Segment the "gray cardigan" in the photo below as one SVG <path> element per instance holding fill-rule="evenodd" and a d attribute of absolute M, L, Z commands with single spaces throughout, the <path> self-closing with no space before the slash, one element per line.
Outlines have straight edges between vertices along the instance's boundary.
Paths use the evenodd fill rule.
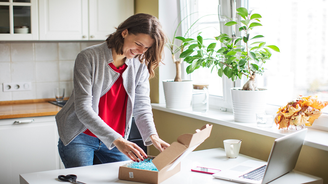
<path fill-rule="evenodd" d="M 114 146 L 113 141 L 122 136 L 105 123 L 98 115 L 98 106 L 100 97 L 107 93 L 118 78 L 120 74 L 114 71 L 109 65 L 113 60 L 111 49 L 108 49 L 106 42 L 89 47 L 79 53 L 76 59 L 74 69 L 74 88 L 71 96 L 66 104 L 56 116 L 57 125 L 60 138 L 66 146 L 78 135 L 88 129 L 94 134 L 111 150 Z M 128 66 L 122 75 L 123 81 L 123 85 L 127 93 L 128 97 L 126 113 L 126 125 L 124 138 L 127 139 L 131 129 L 132 115 L 135 117 L 135 121 L 146 146 L 151 145 L 150 134 L 157 134 L 154 124 L 149 95 L 149 75 L 148 70 L 145 64 L 140 62 L 136 57 L 132 59 L 127 59 L 125 63 Z"/>

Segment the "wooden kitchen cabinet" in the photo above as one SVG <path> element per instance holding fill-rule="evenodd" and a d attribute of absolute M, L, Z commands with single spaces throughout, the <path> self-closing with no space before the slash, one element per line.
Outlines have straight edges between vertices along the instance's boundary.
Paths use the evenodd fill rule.
<path fill-rule="evenodd" d="M 105 40 L 110 33 L 112 33 L 119 24 L 128 17 L 134 14 L 134 0 L 69 0 L 71 1 L 63 0 L 39 0 L 39 16 L 40 40 Z"/>
<path fill-rule="evenodd" d="M 1 0 L 0 3 L 0 40 L 38 40 L 38 5 L 37 0 Z"/>
<path fill-rule="evenodd" d="M 45 116 L 43 117 L 34 117 L 14 119 L 6 119 L 0 120 L 0 145 L 1 149 L 0 154 L 0 183 L 9 184 L 19 184 L 19 174 L 50 170 L 61 169 L 62 167 L 57 147 L 59 135 L 58 134 L 54 116 Z M 14 121 L 29 121 L 33 119 L 35 120 L 30 123 L 13 124 Z"/>

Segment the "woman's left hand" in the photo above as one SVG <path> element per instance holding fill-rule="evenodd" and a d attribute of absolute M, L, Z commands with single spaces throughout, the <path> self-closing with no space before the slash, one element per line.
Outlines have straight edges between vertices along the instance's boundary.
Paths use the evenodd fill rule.
<path fill-rule="evenodd" d="M 154 134 L 150 136 L 152 142 L 155 147 L 161 152 L 165 150 L 166 148 L 170 146 L 170 144 L 166 143 L 166 142 L 159 138 L 157 134 Z"/>

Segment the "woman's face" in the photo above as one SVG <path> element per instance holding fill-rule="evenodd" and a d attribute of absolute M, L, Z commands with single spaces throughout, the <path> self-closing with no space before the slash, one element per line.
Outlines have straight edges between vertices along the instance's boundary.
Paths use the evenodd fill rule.
<path fill-rule="evenodd" d="M 135 35 L 133 34 L 129 34 L 127 29 L 122 32 L 123 39 L 124 37 L 123 54 L 126 58 L 131 59 L 138 55 L 145 53 L 152 45 L 154 43 L 154 39 L 153 39 L 147 34 L 140 33 Z"/>

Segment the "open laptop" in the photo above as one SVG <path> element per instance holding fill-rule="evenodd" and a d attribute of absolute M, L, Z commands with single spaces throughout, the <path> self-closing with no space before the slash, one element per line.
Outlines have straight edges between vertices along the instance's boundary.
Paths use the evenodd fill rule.
<path fill-rule="evenodd" d="M 262 161 L 248 160 L 244 162 L 238 164 L 230 168 L 214 174 L 212 175 L 216 178 L 235 182 L 244 183 L 267 183 L 289 172 L 294 169 L 306 135 L 307 130 L 306 128 L 276 139 L 274 143 L 267 163 Z"/>

